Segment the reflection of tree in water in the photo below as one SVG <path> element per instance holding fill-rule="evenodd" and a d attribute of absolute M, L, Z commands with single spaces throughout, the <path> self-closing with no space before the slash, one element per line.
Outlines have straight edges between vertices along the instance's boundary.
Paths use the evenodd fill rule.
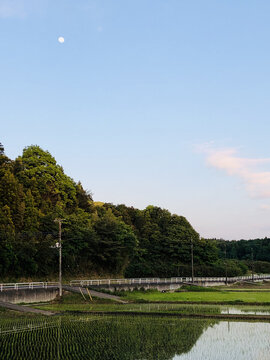
<path fill-rule="evenodd" d="M 0 358 L 7 359 L 12 351 L 12 359 L 58 359 L 125 360 L 171 360 L 174 356 L 189 352 L 202 333 L 213 321 L 189 319 L 175 319 L 151 317 L 119 317 L 110 318 L 95 318 L 91 317 L 73 318 L 67 318 L 63 317 L 60 325 L 59 319 L 55 319 L 56 326 L 42 328 L 0 336 Z M 61 331 L 57 328 L 61 325 Z"/>
<path fill-rule="evenodd" d="M 112 322 L 111 332 L 115 335 L 108 339 L 108 347 L 111 351 L 108 358 L 128 360 L 138 359 L 151 360 L 171 360 L 174 356 L 190 351 L 193 346 L 201 335 L 204 330 L 212 323 L 210 321 L 200 320 L 193 320 L 185 319 L 179 320 L 175 319 L 147 318 L 140 319 L 136 318 L 131 321 L 127 319 L 117 323 L 121 326 L 116 327 Z M 116 340 L 118 343 L 118 357 L 113 357 L 113 351 Z"/>

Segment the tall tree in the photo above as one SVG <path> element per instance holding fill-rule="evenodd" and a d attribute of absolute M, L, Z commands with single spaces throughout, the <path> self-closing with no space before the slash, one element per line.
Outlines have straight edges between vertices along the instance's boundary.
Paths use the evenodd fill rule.
<path fill-rule="evenodd" d="M 4 155 L 4 147 L 0 141 L 0 155 Z"/>
<path fill-rule="evenodd" d="M 21 168 L 19 167 L 16 175 L 26 190 L 28 189 L 32 189 L 34 182 L 39 194 L 39 198 L 35 199 L 38 207 L 42 210 L 47 211 L 56 206 L 58 206 L 64 209 L 72 211 L 77 207 L 76 192 L 76 184 L 71 178 L 64 174 L 63 168 L 57 164 L 53 156 L 47 151 L 42 150 L 39 146 L 31 146 L 23 149 L 23 155 L 17 159 L 17 163 L 22 163 Z M 35 192 L 31 193 L 35 196 Z"/>

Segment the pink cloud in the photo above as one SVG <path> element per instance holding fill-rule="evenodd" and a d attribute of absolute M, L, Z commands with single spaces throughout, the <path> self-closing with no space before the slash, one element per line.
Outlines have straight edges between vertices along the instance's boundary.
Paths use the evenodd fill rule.
<path fill-rule="evenodd" d="M 270 204 L 261 204 L 259 208 L 264 211 L 269 211 L 270 209 Z"/>
<path fill-rule="evenodd" d="M 263 165 L 265 166 L 270 165 L 270 158 L 255 158 L 255 159 L 239 157 L 236 149 L 231 148 L 229 149 L 215 149 L 209 146 L 205 146 L 200 148 L 206 155 L 206 160 L 208 165 L 225 172 L 228 176 L 234 176 L 240 178 L 245 185 L 246 189 L 251 197 L 262 198 L 270 198 L 270 171 L 260 169 Z"/>

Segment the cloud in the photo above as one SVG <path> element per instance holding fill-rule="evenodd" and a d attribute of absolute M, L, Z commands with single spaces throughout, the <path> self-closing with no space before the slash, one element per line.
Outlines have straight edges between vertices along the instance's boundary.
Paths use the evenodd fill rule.
<path fill-rule="evenodd" d="M 20 0 L 0 0 L 0 16 L 1 18 L 18 17 L 24 17 L 26 14 L 25 4 L 24 1 Z"/>
<path fill-rule="evenodd" d="M 262 204 L 259 206 L 260 210 L 267 211 L 269 211 L 270 209 L 270 204 Z"/>
<path fill-rule="evenodd" d="M 270 198 L 270 170 L 265 169 L 261 169 L 262 166 L 270 168 L 270 158 L 246 158 L 238 156 L 237 149 L 233 148 L 221 149 L 214 149 L 211 144 L 199 147 L 200 152 L 206 153 L 206 161 L 208 165 L 224 172 L 228 175 L 237 177 L 241 179 L 249 195 L 256 198 Z"/>
<path fill-rule="evenodd" d="M 29 13 L 39 11 L 43 8 L 47 1 L 43 0 L 0 0 L 0 18 L 22 18 L 26 17 Z"/>

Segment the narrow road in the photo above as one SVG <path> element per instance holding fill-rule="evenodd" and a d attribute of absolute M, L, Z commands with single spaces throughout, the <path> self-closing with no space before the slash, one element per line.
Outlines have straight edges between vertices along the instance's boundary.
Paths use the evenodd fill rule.
<path fill-rule="evenodd" d="M 95 291 L 94 290 L 90 290 L 90 292 L 91 296 L 99 298 L 112 300 L 121 303 L 126 304 L 127 302 L 122 300 L 120 297 L 113 295 Z M 73 286 L 65 285 L 64 284 L 63 289 L 70 292 L 78 293 L 82 293 L 81 292 L 88 297 L 89 296 L 87 290 L 84 288 L 77 287 Z"/>
<path fill-rule="evenodd" d="M 14 304 L 0 301 L 0 307 L 6 308 L 8 309 L 17 311 L 21 312 L 34 313 L 38 315 L 40 314 L 43 315 L 50 316 L 55 315 L 55 313 L 48 311 L 37 309 L 31 308 L 31 307 Z"/>

